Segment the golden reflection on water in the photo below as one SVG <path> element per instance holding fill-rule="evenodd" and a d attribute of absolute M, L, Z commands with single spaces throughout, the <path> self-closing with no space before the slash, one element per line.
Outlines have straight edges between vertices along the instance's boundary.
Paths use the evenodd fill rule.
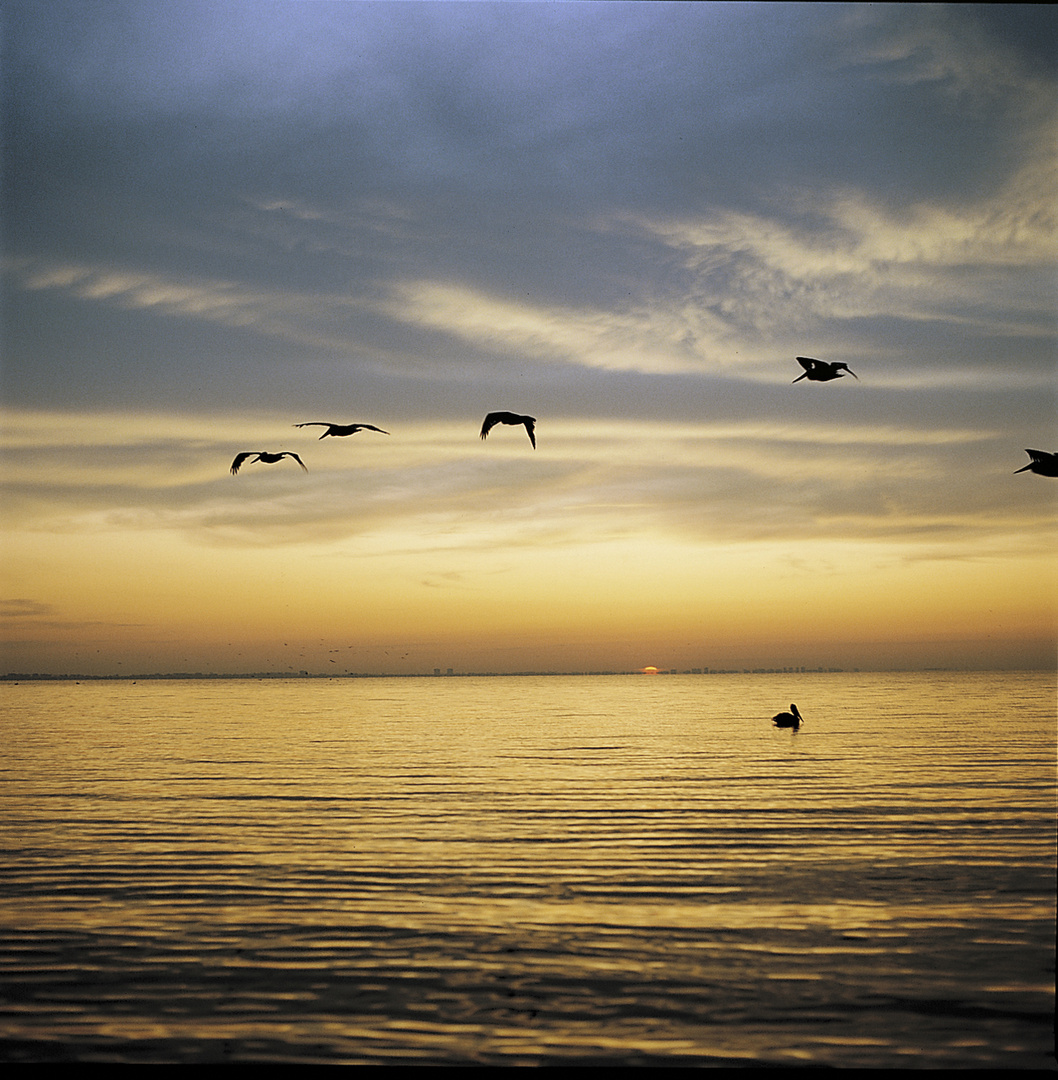
<path fill-rule="evenodd" d="M 5 685 L 5 879 L 0 891 L 5 981 L 14 988 L 0 1033 L 13 1056 L 108 1054 L 116 1060 L 283 1060 L 497 1064 L 612 1063 L 1046 1067 L 1053 1042 L 1055 680 L 1039 674 L 856 675 L 165 682 Z M 806 722 L 795 734 L 767 722 L 793 698 Z"/>

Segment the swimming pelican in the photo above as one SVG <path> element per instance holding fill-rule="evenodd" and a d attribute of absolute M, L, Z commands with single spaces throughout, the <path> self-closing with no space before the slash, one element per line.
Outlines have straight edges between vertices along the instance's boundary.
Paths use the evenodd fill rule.
<path fill-rule="evenodd" d="M 320 440 L 328 436 L 346 436 L 354 434 L 361 430 L 370 430 L 385 434 L 389 433 L 373 425 L 357 423 L 342 425 L 324 422 L 308 422 L 292 425 L 298 428 L 309 426 L 324 426 L 328 429 L 320 436 Z"/>
<path fill-rule="evenodd" d="M 811 358 L 798 356 L 797 360 L 804 369 L 803 374 L 793 381 L 795 383 L 806 377 L 809 381 L 818 381 L 823 382 L 841 378 L 846 372 L 854 377 L 858 378 L 844 362 L 836 362 L 830 363 Z"/>
<path fill-rule="evenodd" d="M 536 448 L 535 429 L 535 418 L 506 411 L 491 412 L 485 417 L 480 434 L 482 441 L 486 438 L 489 432 L 496 424 L 519 425 L 524 425 L 534 449 Z"/>
<path fill-rule="evenodd" d="M 1030 457 L 1031 461 L 1020 469 L 1014 473 L 1029 471 L 1042 476 L 1053 477 L 1058 477 L 1058 454 L 1029 449 L 1025 451 Z"/>
<path fill-rule="evenodd" d="M 775 726 L 782 728 L 791 728 L 796 731 L 803 724 L 803 719 L 796 705 L 791 703 L 790 712 L 781 712 L 773 717 L 773 722 Z"/>
<path fill-rule="evenodd" d="M 232 475 L 236 475 L 244 462 L 248 459 L 252 462 L 258 461 L 268 464 L 276 463 L 285 457 L 290 456 L 300 465 L 303 470 L 308 470 L 298 455 L 292 452 L 271 453 L 267 452 L 242 452 L 235 457 L 230 470 Z"/>

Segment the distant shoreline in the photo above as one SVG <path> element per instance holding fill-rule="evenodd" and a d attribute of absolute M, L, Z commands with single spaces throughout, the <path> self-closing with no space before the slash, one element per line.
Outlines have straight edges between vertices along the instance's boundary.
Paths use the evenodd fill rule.
<path fill-rule="evenodd" d="M 96 675 L 86 674 L 9 673 L 0 675 L 0 682 L 15 683 L 25 682 L 170 681 L 281 680 L 392 679 L 420 678 L 425 679 L 466 678 L 632 676 L 677 675 L 787 675 L 887 673 L 857 668 L 819 667 L 810 668 L 795 668 L 657 669 L 649 672 L 638 670 L 599 670 L 577 671 L 539 670 L 515 671 L 448 671 L 440 673 L 351 672 L 347 673 L 299 672 L 204 673 L 200 672 L 153 673 L 132 675 L 116 674 Z M 892 669 L 892 673 L 983 671 L 994 669 L 939 667 Z M 1008 670 L 1045 671 L 1049 669 L 999 669 Z"/>

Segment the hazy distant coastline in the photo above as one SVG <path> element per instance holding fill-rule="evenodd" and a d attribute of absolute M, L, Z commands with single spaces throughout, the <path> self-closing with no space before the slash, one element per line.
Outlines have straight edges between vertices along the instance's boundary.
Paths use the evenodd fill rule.
<path fill-rule="evenodd" d="M 291 680 L 385 678 L 424 678 L 501 677 L 702 675 L 742 675 L 859 673 L 861 668 L 819 667 L 788 668 L 737 668 L 659 669 L 647 671 L 641 669 L 572 671 L 554 670 L 490 671 L 443 671 L 402 673 L 392 672 L 358 672 L 336 673 L 302 671 L 298 672 L 281 672 L 273 671 L 242 673 L 181 672 L 136 674 L 82 674 L 10 673 L 0 675 L 0 682 L 68 681 L 237 680 Z M 914 670 L 933 671 L 949 671 L 958 669 L 934 667 Z"/>

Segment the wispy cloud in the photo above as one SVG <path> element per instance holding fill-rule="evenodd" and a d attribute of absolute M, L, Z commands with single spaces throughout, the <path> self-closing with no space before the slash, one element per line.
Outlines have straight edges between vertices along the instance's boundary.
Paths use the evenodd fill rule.
<path fill-rule="evenodd" d="M 393 299 L 385 305 L 386 314 L 457 337 L 483 349 L 513 352 L 536 360 L 578 364 L 605 370 L 630 370 L 659 373 L 701 369 L 703 358 L 680 337 L 687 331 L 673 320 L 664 325 L 665 313 L 645 310 L 617 311 L 554 305 L 546 308 L 531 302 L 492 295 L 481 289 L 451 283 L 420 281 L 395 286 Z"/>
<path fill-rule="evenodd" d="M 1058 258 L 1058 168 L 1052 159 L 1025 167 L 998 195 L 969 206 L 919 204 L 900 210 L 888 208 L 863 193 L 790 195 L 795 212 L 773 216 L 716 210 L 701 218 L 666 219 L 626 215 L 608 227 L 640 230 L 679 252 L 703 310 L 712 313 L 712 320 L 763 336 L 818 333 L 823 324 L 879 317 L 972 327 L 995 337 L 1053 337 L 1053 268 Z M 729 354 L 721 362 L 736 368 L 746 360 Z M 1011 377 L 1004 365 L 998 377 Z"/>
<path fill-rule="evenodd" d="M 37 600 L 28 598 L 11 598 L 9 599 L 0 599 L 0 618 L 8 619 L 37 618 L 51 614 L 53 605 Z"/>
<path fill-rule="evenodd" d="M 1007 532 L 1050 530 L 1050 513 L 1024 485 L 1010 488 L 1003 505 L 979 480 L 1004 440 L 996 428 L 903 428 L 888 424 L 737 422 L 621 422 L 549 419 L 546 438 L 533 452 L 523 440 L 484 445 L 465 425 L 430 425 L 384 439 L 308 441 L 292 431 L 310 472 L 275 465 L 228 476 L 231 439 L 252 440 L 281 430 L 278 421 L 261 417 L 236 420 L 220 440 L 211 419 L 182 418 L 182 435 L 152 433 L 155 418 L 131 416 L 115 439 L 111 417 L 83 415 L 72 438 L 60 415 L 34 414 L 29 422 L 14 416 L 5 490 L 9 521 L 24 530 L 74 534 L 166 532 L 206 546 L 327 548 L 356 537 L 411 551 L 521 547 L 602 541 L 632 535 L 692 534 L 703 542 L 843 535 L 864 540 L 906 534 L 909 543 L 926 542 L 943 530 L 964 540 Z M 1020 461 L 1003 460 L 1004 476 Z"/>
<path fill-rule="evenodd" d="M 842 38 L 841 58 L 847 64 L 871 68 L 875 77 L 898 83 L 928 83 L 971 106 L 1003 98 L 1009 100 L 1011 107 L 1021 113 L 1053 110 L 1053 102 L 1048 102 L 1048 84 L 1031 71 L 1014 49 L 989 36 L 979 21 L 964 18 L 948 4 L 931 4 L 900 10 L 895 19 L 893 5 L 849 5 L 840 12 L 835 31 Z M 1048 50 L 1049 43 L 1039 43 Z"/>
<path fill-rule="evenodd" d="M 60 290 L 77 299 L 132 310 L 152 312 L 162 316 L 188 318 L 232 328 L 245 329 L 297 343 L 333 349 L 346 349 L 356 343 L 355 333 L 344 334 L 334 326 L 352 318 L 356 308 L 353 298 L 279 289 L 263 289 L 239 281 L 196 278 L 86 264 L 23 258 L 9 261 L 9 270 L 26 290 Z"/>

